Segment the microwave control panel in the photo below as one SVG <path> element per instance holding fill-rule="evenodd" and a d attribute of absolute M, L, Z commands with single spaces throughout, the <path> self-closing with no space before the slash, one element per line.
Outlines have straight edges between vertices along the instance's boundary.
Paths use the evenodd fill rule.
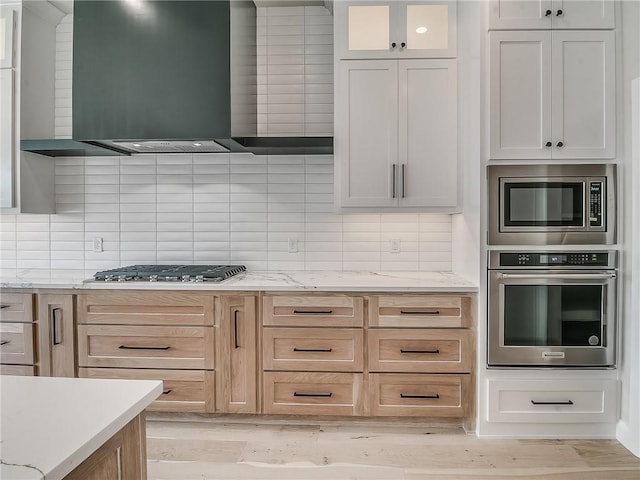
<path fill-rule="evenodd" d="M 602 181 L 589 181 L 589 227 L 603 227 L 603 215 L 602 211 L 604 187 Z"/>
<path fill-rule="evenodd" d="M 563 267 L 581 266 L 598 267 L 607 266 L 609 262 L 609 254 L 605 252 L 565 252 L 561 253 L 549 252 L 533 252 L 529 253 L 517 252 L 512 252 L 506 253 L 504 252 L 500 254 L 500 266 L 505 267 L 517 266 L 518 267 L 551 267 L 558 266 Z"/>

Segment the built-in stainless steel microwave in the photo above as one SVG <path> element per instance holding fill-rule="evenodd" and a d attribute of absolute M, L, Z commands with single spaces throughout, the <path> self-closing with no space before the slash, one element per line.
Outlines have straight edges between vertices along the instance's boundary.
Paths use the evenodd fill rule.
<path fill-rule="evenodd" d="M 491 165 L 487 167 L 489 205 L 488 218 L 488 245 L 552 245 L 575 244 L 613 244 L 616 240 L 616 166 L 612 164 L 564 165 Z"/>

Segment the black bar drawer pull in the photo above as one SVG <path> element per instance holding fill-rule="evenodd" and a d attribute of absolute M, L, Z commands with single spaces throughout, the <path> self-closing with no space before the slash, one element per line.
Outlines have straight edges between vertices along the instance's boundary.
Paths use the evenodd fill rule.
<path fill-rule="evenodd" d="M 171 393 L 172 391 L 172 389 L 166 389 L 168 390 L 164 390 L 162 393 L 163 395 L 167 395 Z"/>
<path fill-rule="evenodd" d="M 155 346 L 133 346 L 121 345 L 117 348 L 121 349 L 142 350 L 168 350 L 172 347 L 168 346 L 157 347 Z"/>
<path fill-rule="evenodd" d="M 0 346 L 2 346 L 10 343 L 10 340 L 2 340 L 4 341 L 0 341 Z"/>
<path fill-rule="evenodd" d="M 60 315 L 62 312 L 61 308 L 53 308 L 51 312 L 52 328 L 52 341 L 53 345 L 58 345 L 62 343 L 59 336 L 58 331 L 60 323 Z"/>
<path fill-rule="evenodd" d="M 332 352 L 332 348 L 324 349 L 307 349 L 294 347 L 293 350 L 295 352 L 316 353 L 328 353 Z"/>
<path fill-rule="evenodd" d="M 418 395 L 402 394 L 401 392 L 400 397 L 400 398 L 407 399 L 440 399 L 439 394 Z"/>
<path fill-rule="evenodd" d="M 429 350 L 416 350 L 400 349 L 401 354 L 402 353 L 409 354 L 440 354 L 439 349 Z"/>
<path fill-rule="evenodd" d="M 237 349 L 241 346 L 239 344 L 238 333 L 238 310 L 234 310 L 234 348 Z"/>
<path fill-rule="evenodd" d="M 539 401 L 531 400 L 532 405 L 571 405 L 575 404 L 570 400 L 564 401 L 551 401 L 547 402 L 545 401 Z"/>
<path fill-rule="evenodd" d="M 401 310 L 400 313 L 402 315 L 440 315 L 440 311 L 436 310 L 432 311 L 409 311 Z"/>
<path fill-rule="evenodd" d="M 4 305 L 0 305 L 0 309 L 5 309 L 10 307 L 10 305 L 6 304 L 2 304 Z"/>
<path fill-rule="evenodd" d="M 334 312 L 331 310 L 302 310 L 293 310 L 293 313 L 296 314 L 318 315 L 326 315 L 331 314 Z"/>
<path fill-rule="evenodd" d="M 332 393 L 302 393 L 294 392 L 293 396 L 296 397 L 315 397 L 330 398 L 332 397 Z"/>

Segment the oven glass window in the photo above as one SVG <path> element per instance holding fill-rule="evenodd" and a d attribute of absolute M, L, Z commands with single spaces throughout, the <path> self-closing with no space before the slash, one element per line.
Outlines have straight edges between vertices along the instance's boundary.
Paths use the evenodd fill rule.
<path fill-rule="evenodd" d="M 600 285 L 504 285 L 504 345 L 510 346 L 603 346 L 602 331 L 602 303 L 604 286 Z"/>
<path fill-rule="evenodd" d="M 583 226 L 584 222 L 584 194 L 582 182 L 504 182 L 504 226 Z"/>

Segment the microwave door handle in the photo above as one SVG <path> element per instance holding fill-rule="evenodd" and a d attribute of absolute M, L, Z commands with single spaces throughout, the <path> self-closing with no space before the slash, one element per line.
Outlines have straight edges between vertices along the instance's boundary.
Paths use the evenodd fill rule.
<path fill-rule="evenodd" d="M 575 274 L 555 274 L 551 273 L 529 274 L 498 273 L 498 277 L 502 279 L 560 279 L 558 278 L 577 280 L 586 279 L 584 280 L 593 279 L 605 279 L 616 278 L 616 272 L 609 272 L 611 273 Z"/>

